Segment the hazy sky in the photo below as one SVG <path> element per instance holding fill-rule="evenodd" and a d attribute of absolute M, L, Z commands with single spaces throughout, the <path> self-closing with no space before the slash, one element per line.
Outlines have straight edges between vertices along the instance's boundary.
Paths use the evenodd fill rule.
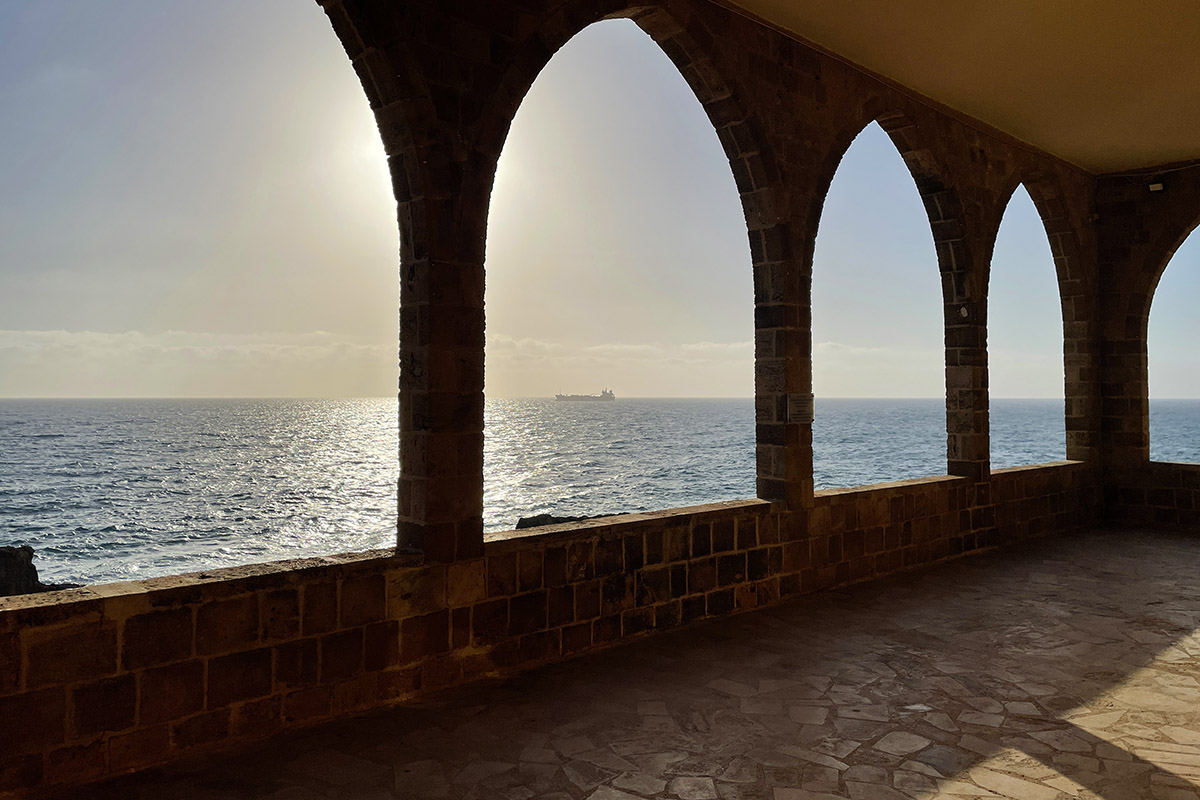
<path fill-rule="evenodd" d="M 383 153 L 362 90 L 322 11 L 306 0 L 5 0 L 0 3 L 0 270 L 0 396 L 393 395 L 396 379 L 397 236 Z M 487 392 L 494 396 L 613 390 L 622 396 L 749 396 L 752 392 L 752 292 L 746 232 L 730 171 L 702 109 L 664 55 L 630 22 L 607 22 L 585 30 L 552 60 L 520 109 L 501 160 L 490 215 L 487 269 Z M 943 383 L 940 289 L 931 237 L 913 182 L 886 136 L 873 126 L 855 141 L 837 174 L 822 218 L 814 271 L 814 390 L 824 396 L 941 396 Z M 1051 397 L 1062 394 L 1061 324 L 1048 245 L 1030 200 L 1019 190 L 1001 228 L 992 270 L 991 378 L 994 396 Z M 1157 396 L 1200 396 L 1192 307 L 1200 292 L 1200 243 L 1188 242 L 1167 272 L 1152 322 L 1152 387 Z"/>

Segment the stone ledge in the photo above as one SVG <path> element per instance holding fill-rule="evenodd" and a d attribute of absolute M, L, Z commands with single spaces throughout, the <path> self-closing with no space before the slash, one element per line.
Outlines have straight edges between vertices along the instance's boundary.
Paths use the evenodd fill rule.
<path fill-rule="evenodd" d="M 1082 467 L 1087 466 L 1088 462 L 1075 460 L 1057 460 L 1036 464 L 999 468 L 991 470 L 991 475 L 994 477 L 1024 472 L 1075 467 Z"/>
<path fill-rule="evenodd" d="M 892 490 L 921 488 L 949 484 L 960 484 L 965 485 L 970 482 L 968 478 L 948 475 L 940 475 L 913 479 L 861 485 L 854 487 L 823 489 L 814 492 L 814 498 L 820 498 L 853 494 L 864 494 L 872 492 L 882 492 Z"/>
<path fill-rule="evenodd" d="M 591 538 L 605 538 L 609 536 L 624 536 L 646 526 L 668 526 L 674 523 L 706 522 L 718 518 L 725 518 L 732 514 L 745 513 L 759 515 L 784 512 L 786 508 L 784 504 L 758 499 L 724 501 L 694 506 L 593 518 L 588 520 L 485 534 L 485 553 L 489 555 L 504 553 L 516 549 L 526 549 L 532 544 L 556 545 L 572 541 L 583 536 Z"/>

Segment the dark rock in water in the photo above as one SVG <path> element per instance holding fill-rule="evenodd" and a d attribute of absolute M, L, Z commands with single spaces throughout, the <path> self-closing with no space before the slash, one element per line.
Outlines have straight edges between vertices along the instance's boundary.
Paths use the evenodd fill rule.
<path fill-rule="evenodd" d="M 0 546 L 0 597 L 10 596 L 78 587 L 80 584 L 44 584 L 38 579 L 37 570 L 33 564 L 34 550 L 28 546 Z"/>
<path fill-rule="evenodd" d="M 583 516 L 574 517 L 570 516 L 557 516 L 550 514 L 538 514 L 531 517 L 520 517 L 516 525 L 516 530 L 519 530 L 542 526 L 573 522 L 582 521 L 594 518 L 595 517 Z"/>

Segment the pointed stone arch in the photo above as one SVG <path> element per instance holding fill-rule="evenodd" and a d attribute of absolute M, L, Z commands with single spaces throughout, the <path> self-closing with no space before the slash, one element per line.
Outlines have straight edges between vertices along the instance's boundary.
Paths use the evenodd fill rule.
<path fill-rule="evenodd" d="M 945 331 L 947 442 L 947 473 L 979 480 L 989 473 L 987 429 L 986 292 L 986 269 L 981 270 L 967 235 L 962 204 L 940 161 L 908 115 L 874 98 L 863 105 L 857 118 L 835 136 L 815 182 L 818 189 L 807 215 L 815 230 L 828 189 L 844 154 L 858 134 L 875 121 L 893 142 L 913 179 L 925 210 L 935 247 L 942 284 L 943 322 Z M 805 266 L 811 274 L 811 246 L 805 251 Z"/>

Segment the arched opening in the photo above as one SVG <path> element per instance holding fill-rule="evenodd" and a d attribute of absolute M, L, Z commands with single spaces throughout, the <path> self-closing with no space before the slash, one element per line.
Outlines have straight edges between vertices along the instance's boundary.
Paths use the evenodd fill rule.
<path fill-rule="evenodd" d="M 485 531 L 510 530 L 520 517 L 542 513 L 577 516 L 659 509 L 754 495 L 753 304 L 749 246 L 738 192 L 720 142 L 700 103 L 669 58 L 630 20 L 609 20 L 583 29 L 550 60 L 527 93 L 514 119 L 499 160 L 488 220 L 486 282 Z M 616 393 L 614 402 L 556 401 L 555 395 L 599 394 L 605 388 Z"/>
<path fill-rule="evenodd" d="M 946 473 L 942 295 L 937 258 L 927 216 L 912 177 L 888 135 L 874 122 L 859 134 L 842 158 L 825 200 L 814 252 L 812 301 L 813 371 L 816 417 L 813 426 L 814 482 L 816 489 L 853 486 Z"/>
<path fill-rule="evenodd" d="M 1025 187 L 1019 185 L 1010 199 L 997 234 L 989 273 L 988 312 L 989 416 L 992 469 L 1035 464 L 1064 459 L 1066 450 L 1064 403 L 1063 328 L 1060 295 L 1054 260 L 1040 215 Z"/>
<path fill-rule="evenodd" d="M 1200 463 L 1200 374 L 1195 345 L 1197 338 L 1195 304 L 1200 295 L 1200 236 L 1194 230 L 1172 257 L 1154 292 L 1147 331 L 1151 461 Z"/>
<path fill-rule="evenodd" d="M 203 3 L 94 5 L 58 2 L 4 4 L 0 9 L 0 101 L 6 110 L 0 137 L 0 363 L 0 396 L 26 399 L 0 403 L 0 448 L 19 468 L 0 470 L 21 499 L 0 504 L 0 528 L 18 532 L 4 543 L 34 546 L 44 579 L 90 583 L 377 547 L 395 542 L 397 236 L 392 192 L 380 137 L 358 79 L 319 5 L 269 0 L 239 8 Z"/>

